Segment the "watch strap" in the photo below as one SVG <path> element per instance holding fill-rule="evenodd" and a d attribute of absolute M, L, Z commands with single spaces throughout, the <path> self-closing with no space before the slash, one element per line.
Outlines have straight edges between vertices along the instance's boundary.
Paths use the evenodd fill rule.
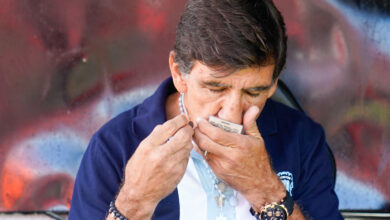
<path fill-rule="evenodd" d="M 286 190 L 286 195 L 281 202 L 280 205 L 286 208 L 287 212 L 287 214 L 289 217 L 292 213 L 294 209 L 294 202 L 292 197 L 291 197 L 289 192 L 287 191 Z"/>
<path fill-rule="evenodd" d="M 294 203 L 293 199 L 290 195 L 289 192 L 286 191 L 286 196 L 278 203 L 267 204 L 267 205 L 263 207 L 263 209 L 266 207 L 278 207 L 283 209 L 287 216 L 290 216 L 292 213 L 294 209 Z M 250 211 L 250 212 L 257 220 L 261 220 L 262 219 L 261 217 L 263 210 L 260 212 L 256 212 L 251 206 Z"/>

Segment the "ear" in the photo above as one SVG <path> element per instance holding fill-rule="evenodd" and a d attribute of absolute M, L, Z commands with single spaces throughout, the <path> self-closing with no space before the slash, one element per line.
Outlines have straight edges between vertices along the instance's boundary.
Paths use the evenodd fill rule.
<path fill-rule="evenodd" d="M 271 87 L 268 91 L 268 97 L 266 98 L 270 98 L 275 92 L 277 88 L 278 80 L 277 78 Z"/>
<path fill-rule="evenodd" d="M 169 55 L 169 65 L 174 85 L 176 88 L 178 92 L 183 93 L 187 91 L 187 83 L 185 77 L 185 73 L 182 74 L 179 69 L 179 64 L 174 61 L 175 59 L 175 52 L 173 51 L 171 51 Z"/>

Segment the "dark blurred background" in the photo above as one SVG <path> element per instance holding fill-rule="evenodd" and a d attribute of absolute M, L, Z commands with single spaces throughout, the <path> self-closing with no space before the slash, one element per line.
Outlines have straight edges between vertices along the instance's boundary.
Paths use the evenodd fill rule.
<path fill-rule="evenodd" d="M 0 212 L 49 210 L 64 211 L 69 209 L 75 176 L 84 151 L 92 134 L 105 122 L 125 110 L 140 102 L 152 92 L 161 81 L 169 75 L 168 54 L 173 45 L 176 24 L 183 9 L 185 0 L 66 0 L 0 0 Z M 390 199 L 390 0 L 274 0 L 285 18 L 289 39 L 288 63 L 282 78 L 298 98 L 309 115 L 325 127 L 329 143 L 335 155 L 338 168 L 336 190 L 340 200 L 340 210 L 389 210 Z"/>

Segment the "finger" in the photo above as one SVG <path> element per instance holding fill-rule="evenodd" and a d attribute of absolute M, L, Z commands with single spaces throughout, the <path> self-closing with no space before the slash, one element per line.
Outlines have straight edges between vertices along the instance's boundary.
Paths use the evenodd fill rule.
<path fill-rule="evenodd" d="M 187 164 L 188 162 L 189 157 L 190 159 L 191 150 L 187 150 L 190 149 L 192 149 L 192 142 L 188 142 L 190 143 L 186 143 L 186 146 L 180 149 L 174 153 L 169 155 L 170 156 L 166 158 L 170 161 L 168 162 L 172 162 L 175 164 Z"/>
<path fill-rule="evenodd" d="M 192 142 L 192 137 L 194 134 L 194 129 L 189 125 L 187 125 L 182 128 L 178 129 L 178 131 L 169 139 L 170 140 L 162 145 L 161 146 L 161 150 L 167 151 L 168 154 L 174 154 L 178 151 L 182 150 L 183 149 L 189 152 L 193 149 L 192 145 L 191 140 Z"/>
<path fill-rule="evenodd" d="M 259 138 L 261 138 L 261 136 L 257 126 L 257 122 L 256 121 L 260 114 L 260 109 L 256 106 L 251 106 L 245 113 L 243 119 L 243 123 L 244 129 L 246 134 L 249 135 Z"/>
<path fill-rule="evenodd" d="M 172 119 L 167 121 L 161 125 L 157 125 L 153 130 L 151 134 L 151 135 L 148 136 L 148 139 L 152 144 L 159 145 L 163 144 L 181 128 L 188 124 L 189 122 L 188 118 L 183 114 L 181 114 Z"/>
<path fill-rule="evenodd" d="M 210 139 L 219 144 L 225 146 L 233 147 L 237 147 L 240 143 L 240 139 L 242 138 L 242 135 L 234 133 L 228 132 L 218 127 L 216 127 L 212 125 L 207 121 L 203 119 L 199 118 L 198 120 L 197 118 L 197 124 L 198 128 L 203 134 L 207 135 Z"/>
<path fill-rule="evenodd" d="M 190 142 L 191 143 L 187 143 L 186 146 L 177 151 L 173 154 L 171 156 L 170 160 L 179 161 L 180 161 L 180 163 L 189 159 L 191 152 L 192 151 L 187 149 L 192 149 L 192 143 Z"/>
<path fill-rule="evenodd" d="M 201 132 L 197 129 L 195 129 L 194 139 L 198 146 L 203 152 L 206 151 L 210 153 L 214 154 L 218 156 L 224 156 L 225 154 L 229 154 L 233 148 L 223 146 L 217 143 L 212 140 L 206 135 Z"/>
<path fill-rule="evenodd" d="M 193 148 L 195 151 L 196 152 L 201 155 L 205 154 L 204 153 L 199 147 L 193 138 L 192 142 Z"/>
<path fill-rule="evenodd" d="M 187 167 L 190 156 L 189 152 L 188 154 L 183 156 L 184 155 L 174 155 L 174 157 L 170 160 L 175 161 L 175 162 L 171 168 L 171 170 L 176 170 L 175 174 L 176 173 L 178 173 L 181 177 L 184 175 L 186 168 Z"/>
<path fill-rule="evenodd" d="M 192 143 L 194 151 L 198 153 L 198 154 L 204 158 L 204 160 L 207 160 L 206 154 L 209 152 L 205 151 L 204 151 L 201 149 L 199 147 L 195 140 L 193 139 Z"/>

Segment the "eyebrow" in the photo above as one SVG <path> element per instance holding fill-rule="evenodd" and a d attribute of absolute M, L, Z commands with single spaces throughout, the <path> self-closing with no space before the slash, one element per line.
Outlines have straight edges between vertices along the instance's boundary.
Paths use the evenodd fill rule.
<path fill-rule="evenodd" d="M 273 83 L 269 84 L 271 85 L 259 86 L 251 88 L 245 89 L 244 90 L 248 91 L 257 92 L 264 91 L 270 89 L 272 87 Z"/>
<path fill-rule="evenodd" d="M 228 88 L 232 87 L 226 84 L 221 83 L 216 81 L 206 81 L 201 83 L 208 86 L 217 87 L 222 87 Z"/>
<path fill-rule="evenodd" d="M 273 86 L 274 80 L 270 85 L 266 85 L 258 86 L 250 88 L 245 88 L 242 90 L 247 91 L 258 92 L 267 90 Z M 226 84 L 221 83 L 216 81 L 204 81 L 206 82 L 201 82 L 205 85 L 213 87 L 218 87 L 231 88 L 231 86 Z"/>

